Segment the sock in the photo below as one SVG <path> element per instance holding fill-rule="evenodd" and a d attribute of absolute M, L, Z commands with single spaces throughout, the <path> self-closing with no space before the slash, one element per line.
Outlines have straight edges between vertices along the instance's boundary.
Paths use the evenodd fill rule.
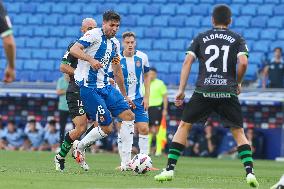
<path fill-rule="evenodd" d="M 122 165 L 125 165 L 131 161 L 131 154 L 133 141 L 134 129 L 134 121 L 122 121 L 122 125 L 120 130 L 121 142 L 121 152 L 122 150 L 121 157 L 122 162 L 121 160 Z"/>
<path fill-rule="evenodd" d="M 148 137 L 149 139 L 148 135 L 143 135 L 139 134 L 139 142 L 138 144 L 140 149 L 140 153 L 143 153 L 148 155 L 149 154 L 148 141 Z"/>
<path fill-rule="evenodd" d="M 120 131 L 118 131 L 118 133 L 116 134 L 118 134 L 117 138 L 118 152 L 120 156 L 121 159 L 122 153 L 122 144 L 121 140 Z M 122 162 L 122 159 L 121 160 Z"/>
<path fill-rule="evenodd" d="M 174 170 L 175 167 L 178 159 L 180 156 L 182 152 L 185 147 L 184 145 L 176 142 L 173 142 L 172 141 L 171 146 L 169 150 L 168 158 L 168 162 L 166 170 L 168 171 L 170 170 Z"/>
<path fill-rule="evenodd" d="M 238 150 L 239 156 L 244 166 L 246 171 L 246 175 L 248 175 L 250 173 L 254 174 L 253 169 L 253 162 L 252 153 L 250 145 L 246 144 L 243 145 L 239 146 L 238 145 Z"/>
<path fill-rule="evenodd" d="M 61 156 L 62 157 L 61 158 L 65 158 L 68 153 L 70 150 L 74 141 L 70 138 L 69 133 L 69 131 L 65 136 L 63 143 L 61 144 L 60 151 L 57 155 Z M 60 157 L 57 156 L 59 159 Z"/>
<path fill-rule="evenodd" d="M 151 149 L 152 145 L 153 134 L 151 133 L 149 133 L 148 136 L 148 145 L 149 153 L 151 153 Z"/>
<path fill-rule="evenodd" d="M 85 149 L 86 148 L 91 145 L 96 141 L 100 139 L 104 138 L 108 135 L 104 133 L 100 127 L 101 126 L 98 126 L 93 129 L 79 142 L 78 146 L 79 150 L 84 151 Z"/>

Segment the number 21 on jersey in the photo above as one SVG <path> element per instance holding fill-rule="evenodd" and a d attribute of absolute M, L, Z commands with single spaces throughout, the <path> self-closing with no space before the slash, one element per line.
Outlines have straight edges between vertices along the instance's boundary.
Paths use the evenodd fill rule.
<path fill-rule="evenodd" d="M 210 55 L 210 53 L 212 49 L 214 53 L 213 54 L 205 63 L 207 71 L 208 72 L 216 72 L 218 68 L 216 68 L 212 66 L 210 66 L 211 63 L 218 58 L 220 54 L 220 50 L 218 46 L 214 45 L 209 45 L 205 50 L 205 54 Z M 227 72 L 227 62 L 229 51 L 229 47 L 231 46 L 227 46 L 223 45 L 221 49 L 223 52 L 224 50 L 223 59 L 223 72 Z"/>

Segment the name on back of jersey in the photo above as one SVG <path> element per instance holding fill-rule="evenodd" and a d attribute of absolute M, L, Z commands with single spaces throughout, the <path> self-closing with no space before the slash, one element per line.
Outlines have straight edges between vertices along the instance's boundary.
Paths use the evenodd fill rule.
<path fill-rule="evenodd" d="M 225 35 L 221 33 L 214 33 L 216 34 L 205 35 L 207 36 L 203 37 L 203 42 L 205 43 L 211 40 L 216 39 L 222 39 L 226 40 L 231 43 L 234 43 L 235 42 L 235 38 L 233 38 L 233 37 L 229 35 Z"/>

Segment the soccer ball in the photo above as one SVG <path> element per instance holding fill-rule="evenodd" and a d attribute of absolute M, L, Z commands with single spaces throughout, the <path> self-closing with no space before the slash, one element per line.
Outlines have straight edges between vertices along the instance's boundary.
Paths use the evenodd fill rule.
<path fill-rule="evenodd" d="M 135 173 L 140 174 L 144 174 L 149 171 L 152 167 L 152 162 L 151 158 L 147 155 L 142 153 L 135 155 L 131 161 L 131 168 Z"/>

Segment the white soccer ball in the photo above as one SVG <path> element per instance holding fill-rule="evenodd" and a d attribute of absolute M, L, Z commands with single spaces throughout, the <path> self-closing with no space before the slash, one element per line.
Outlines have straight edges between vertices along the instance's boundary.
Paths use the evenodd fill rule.
<path fill-rule="evenodd" d="M 141 154 L 136 154 L 131 161 L 131 167 L 134 172 L 140 174 L 144 174 L 149 171 L 152 167 L 152 161 L 150 157 L 146 154 L 140 153 Z"/>

